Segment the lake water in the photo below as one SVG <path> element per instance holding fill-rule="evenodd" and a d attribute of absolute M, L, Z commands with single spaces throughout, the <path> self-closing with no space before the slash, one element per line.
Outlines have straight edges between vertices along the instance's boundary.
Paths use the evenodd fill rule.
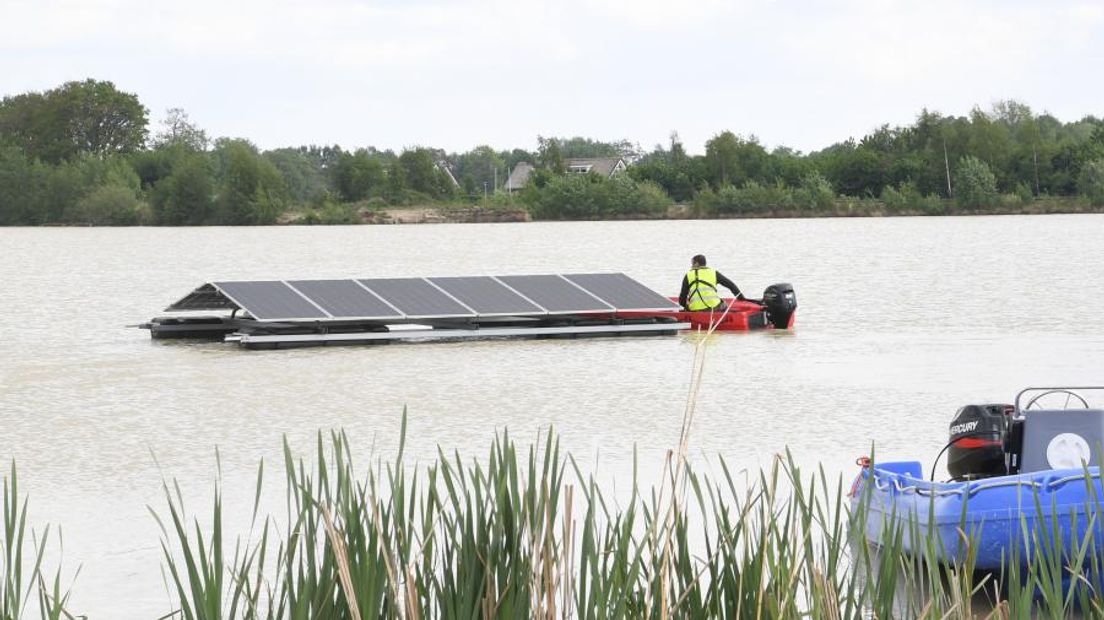
<path fill-rule="evenodd" d="M 437 447 L 481 457 L 496 431 L 505 430 L 527 442 L 552 426 L 565 446 L 610 485 L 627 484 L 636 445 L 644 483 L 652 483 L 665 451 L 676 444 L 690 381 L 696 337 L 470 342 L 249 352 L 224 343 L 158 343 L 133 327 L 204 282 L 212 280 L 623 271 L 659 291 L 674 294 L 691 256 L 700 252 L 754 298 L 771 282 L 793 282 L 799 302 L 796 330 L 712 336 L 689 449 L 702 465 L 719 455 L 738 468 L 759 468 L 788 446 L 802 463 L 823 462 L 828 471 L 853 473 L 853 461 L 875 444 L 880 457 L 931 460 L 946 440 L 948 422 L 959 405 L 977 402 L 1009 402 L 1025 386 L 1104 384 L 1104 215 L 994 217 L 564 223 L 404 226 L 152 229 L 0 229 L 0 425 L 0 460 L 18 462 L 21 489 L 30 494 L 32 521 L 62 526 L 66 567 L 80 566 L 71 608 L 94 618 L 155 618 L 170 610 L 160 571 L 159 531 L 146 506 L 161 509 L 161 476 L 180 478 L 191 509 L 207 512 L 219 447 L 228 504 L 240 509 L 252 502 L 251 484 L 259 458 L 278 466 L 282 437 L 307 454 L 318 430 L 345 428 L 365 463 L 396 448 L 403 407 L 409 410 L 408 448 L 413 460 L 431 460 Z"/>

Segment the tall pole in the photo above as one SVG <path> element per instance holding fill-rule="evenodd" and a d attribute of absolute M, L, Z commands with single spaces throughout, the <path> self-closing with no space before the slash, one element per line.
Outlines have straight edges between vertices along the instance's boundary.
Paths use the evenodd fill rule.
<path fill-rule="evenodd" d="M 945 166 L 947 186 L 948 198 L 953 198 L 953 193 L 949 168 L 949 160 L 946 143 L 946 139 L 944 135 L 943 140 L 943 146 L 945 162 Z"/>
<path fill-rule="evenodd" d="M 1034 142 L 1032 145 L 1034 166 L 1035 180 L 1035 193 L 1037 197 L 1040 192 L 1039 174 L 1038 167 L 1038 159 L 1036 145 Z"/>

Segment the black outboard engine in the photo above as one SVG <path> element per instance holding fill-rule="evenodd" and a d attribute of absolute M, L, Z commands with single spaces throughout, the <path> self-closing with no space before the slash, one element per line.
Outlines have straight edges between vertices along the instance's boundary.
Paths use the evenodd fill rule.
<path fill-rule="evenodd" d="M 983 405 L 970 405 L 960 408 L 949 428 L 950 434 L 947 467 L 953 480 L 964 480 L 1006 475 L 1009 469 L 1006 460 L 1006 438 L 1012 423 L 1013 406 L 1004 404 L 987 404 Z"/>
<path fill-rule="evenodd" d="M 762 302 L 774 327 L 781 329 L 788 329 L 791 325 L 792 317 L 797 307 L 796 296 L 792 285 L 787 283 L 779 283 L 768 286 L 764 291 Z"/>

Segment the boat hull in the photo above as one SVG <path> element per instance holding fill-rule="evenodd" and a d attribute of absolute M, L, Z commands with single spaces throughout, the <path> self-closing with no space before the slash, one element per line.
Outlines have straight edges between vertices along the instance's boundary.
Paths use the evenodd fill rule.
<path fill-rule="evenodd" d="M 619 317 L 659 316 L 670 317 L 681 323 L 690 323 L 692 330 L 739 331 L 748 331 L 760 329 L 772 329 L 776 327 L 765 307 L 757 302 L 737 300 L 733 298 L 723 299 L 729 311 L 699 311 L 639 312 L 618 312 Z M 796 313 L 792 311 L 786 319 L 785 325 L 777 327 L 784 329 L 792 328 Z M 677 302 L 677 298 L 673 297 L 672 300 Z"/>
<path fill-rule="evenodd" d="M 909 461 L 885 463 L 865 468 L 856 480 L 851 494 L 852 514 L 865 520 L 864 537 L 878 546 L 890 537 L 898 535 L 906 552 L 922 556 L 931 541 L 937 560 L 951 564 L 965 562 L 969 550 L 976 553 L 974 568 L 980 570 L 999 570 L 1013 564 L 1024 566 L 1033 555 L 1061 552 L 1063 565 L 1069 566 L 1073 558 L 1084 557 L 1083 563 L 1104 552 L 1104 525 L 1101 520 L 1104 507 L 1099 468 L 1050 470 L 964 482 L 931 482 L 923 479 L 920 462 Z M 1089 553 L 1078 553 L 1087 544 Z"/>

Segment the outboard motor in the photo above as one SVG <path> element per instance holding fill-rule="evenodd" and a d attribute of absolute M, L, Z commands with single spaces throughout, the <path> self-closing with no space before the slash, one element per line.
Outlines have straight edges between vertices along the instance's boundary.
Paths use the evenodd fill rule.
<path fill-rule="evenodd" d="M 1012 423 L 1013 406 L 1004 404 L 987 404 L 983 405 L 968 405 L 959 409 L 949 428 L 950 434 L 947 467 L 953 480 L 964 480 L 1007 475 L 1009 465 L 1006 461 L 1006 442 Z"/>
<path fill-rule="evenodd" d="M 771 284 L 765 289 L 762 300 L 770 320 L 775 328 L 782 329 L 788 329 L 792 324 L 793 314 L 797 307 L 796 296 L 792 285 L 787 283 Z"/>

